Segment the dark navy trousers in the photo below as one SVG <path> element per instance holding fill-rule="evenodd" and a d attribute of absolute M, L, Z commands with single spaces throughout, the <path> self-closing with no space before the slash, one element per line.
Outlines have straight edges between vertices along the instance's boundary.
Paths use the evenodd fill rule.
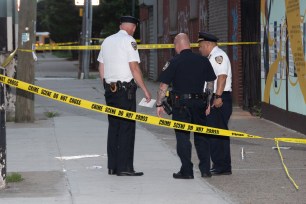
<path fill-rule="evenodd" d="M 132 120 L 125 119 L 109 115 L 108 116 L 109 125 L 108 130 L 107 150 L 108 158 L 108 168 L 116 170 L 119 172 L 133 171 L 134 169 L 133 165 L 134 155 L 135 134 L 136 122 Z M 132 111 L 136 112 L 136 96 L 134 93 L 132 99 L 128 100 L 127 90 L 122 89 L 114 93 L 109 90 L 106 90 L 105 93 L 106 104 L 109 106 L 115 107 L 126 110 Z"/>
<path fill-rule="evenodd" d="M 230 141 L 230 137 L 209 135 L 210 141 L 210 149 L 211 159 L 213 163 L 212 168 L 217 170 L 220 171 L 231 171 L 231 164 Z M 228 129 L 228 124 L 230 117 L 232 113 L 232 99 L 231 92 L 223 92 L 222 96 L 223 104 L 220 108 L 214 108 L 216 107 L 211 108 L 211 112 L 210 113 L 207 117 L 207 126 L 219 128 L 224 129 Z"/>
<path fill-rule="evenodd" d="M 173 108 L 173 120 L 196 124 L 201 125 L 206 125 L 205 107 L 205 103 L 200 99 L 189 99 L 180 101 L 180 107 Z M 182 163 L 180 171 L 183 175 L 193 175 L 193 164 L 191 160 L 192 146 L 190 140 L 190 131 L 175 130 L 177 143 L 177 153 Z M 201 173 L 208 173 L 210 169 L 210 158 L 209 143 L 208 138 L 203 135 L 205 134 L 198 133 L 194 133 L 194 142 L 197 154 L 200 161 L 199 166 Z"/>

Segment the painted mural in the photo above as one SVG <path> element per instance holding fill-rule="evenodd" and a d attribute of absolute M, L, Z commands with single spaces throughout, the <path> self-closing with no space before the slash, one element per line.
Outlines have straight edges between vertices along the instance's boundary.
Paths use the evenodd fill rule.
<path fill-rule="evenodd" d="M 306 58 L 306 0 L 261 0 L 261 75 L 262 101 L 286 110 L 304 115 L 306 115 L 306 68 L 305 64 Z"/>

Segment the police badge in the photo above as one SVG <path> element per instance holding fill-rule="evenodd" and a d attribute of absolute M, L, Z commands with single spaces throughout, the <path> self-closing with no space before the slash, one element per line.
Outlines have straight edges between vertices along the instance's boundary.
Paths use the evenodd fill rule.
<path fill-rule="evenodd" d="M 131 42 L 131 44 L 134 50 L 137 50 L 137 43 L 135 42 Z"/>
<path fill-rule="evenodd" d="M 219 64 L 221 64 L 223 61 L 223 57 L 221 56 L 217 56 L 216 58 L 215 56 L 215 61 Z"/>
<path fill-rule="evenodd" d="M 170 64 L 170 62 L 167 62 L 162 69 L 162 71 L 165 71 L 167 69 Z"/>

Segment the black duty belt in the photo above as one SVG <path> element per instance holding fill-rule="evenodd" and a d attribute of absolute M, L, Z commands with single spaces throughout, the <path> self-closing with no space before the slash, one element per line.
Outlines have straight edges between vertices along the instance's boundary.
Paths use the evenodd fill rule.
<path fill-rule="evenodd" d="M 204 93 L 193 93 L 189 94 L 175 94 L 175 99 L 204 99 L 205 96 Z"/>
<path fill-rule="evenodd" d="M 109 90 L 113 92 L 119 91 L 123 89 L 126 90 L 131 87 L 131 86 L 136 85 L 136 84 L 133 79 L 129 82 L 120 82 L 122 81 L 112 82 L 108 84 L 104 79 L 104 88 L 105 90 Z"/>

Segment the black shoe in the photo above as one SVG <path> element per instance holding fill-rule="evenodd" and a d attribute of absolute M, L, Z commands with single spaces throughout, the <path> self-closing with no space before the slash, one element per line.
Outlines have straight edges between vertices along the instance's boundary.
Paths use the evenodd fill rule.
<path fill-rule="evenodd" d="M 201 176 L 201 177 L 206 178 L 212 177 L 212 173 L 210 172 L 206 173 L 202 173 Z"/>
<path fill-rule="evenodd" d="M 117 176 L 141 176 L 145 174 L 142 172 L 131 171 L 127 171 L 125 172 L 119 172 L 118 171 Z"/>
<path fill-rule="evenodd" d="M 173 173 L 173 178 L 178 179 L 194 179 L 194 176 L 192 175 L 184 175 L 180 172 L 176 173 Z"/>
<path fill-rule="evenodd" d="M 109 169 L 108 172 L 109 175 L 115 175 L 116 174 L 116 170 L 114 169 Z"/>
<path fill-rule="evenodd" d="M 232 173 L 232 171 L 230 170 L 226 171 L 222 171 L 214 170 L 215 171 L 211 171 L 211 174 L 215 176 L 224 175 L 231 175 Z"/>

